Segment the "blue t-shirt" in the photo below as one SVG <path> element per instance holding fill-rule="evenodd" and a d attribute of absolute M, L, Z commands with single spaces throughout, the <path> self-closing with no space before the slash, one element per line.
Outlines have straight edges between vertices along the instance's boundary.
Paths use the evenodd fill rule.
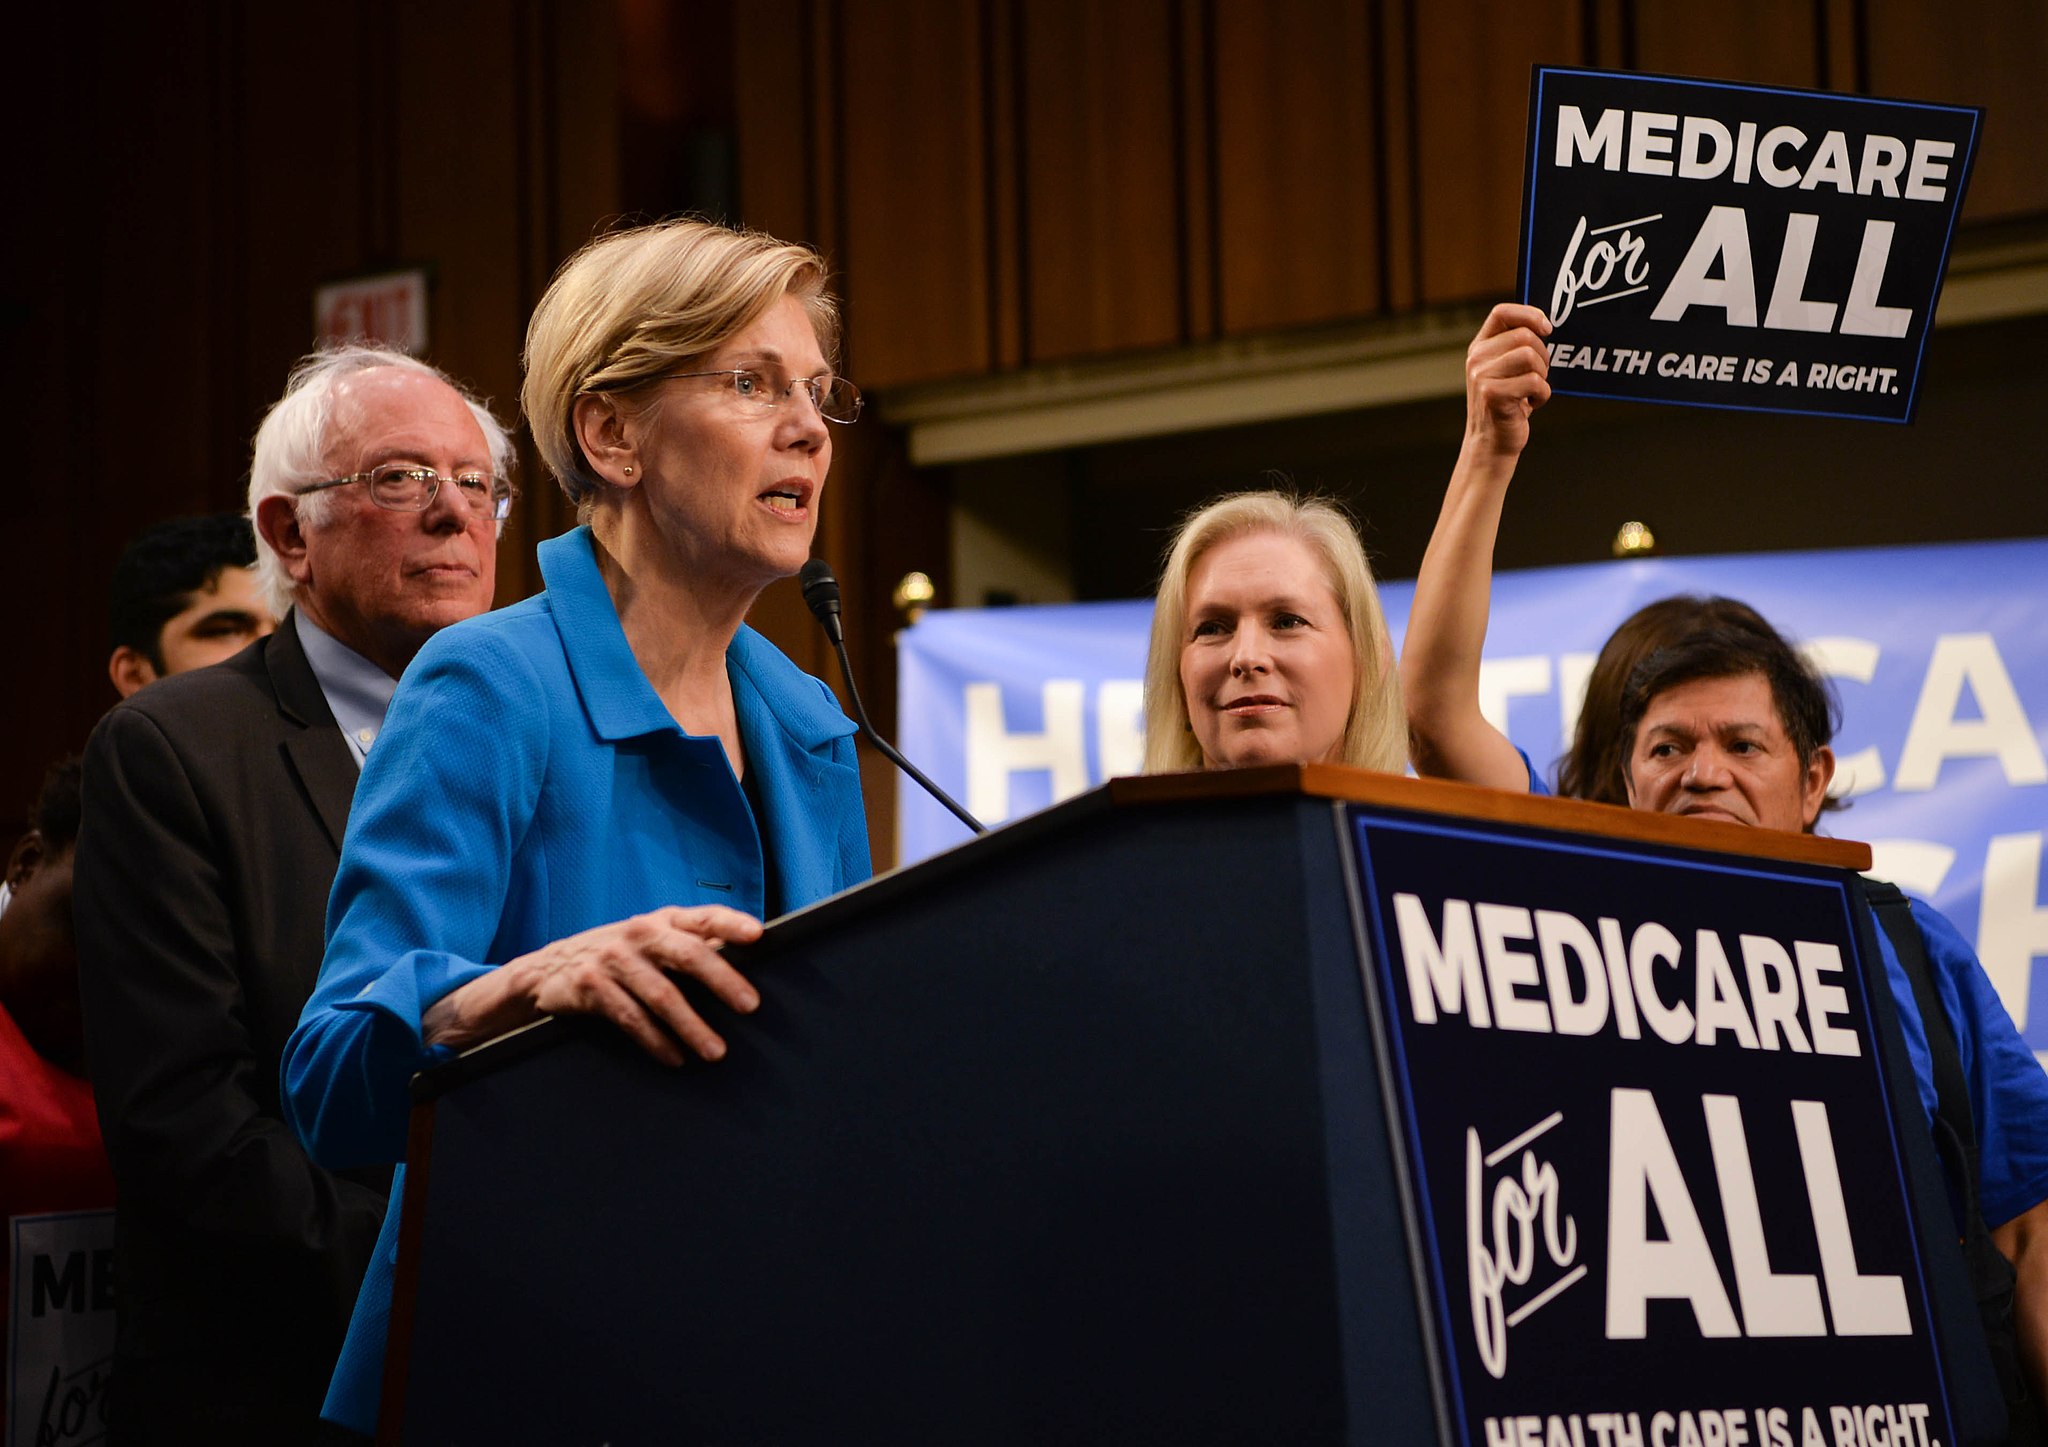
<path fill-rule="evenodd" d="M 1953 1029 L 1969 1094 L 1979 1153 L 1979 1205 L 1984 1222 L 1995 1229 L 2048 1198 L 2048 1074 L 2019 1036 L 2010 1015 L 1968 943 L 1944 916 L 1920 900 L 1910 903 L 1940 1000 Z M 1910 984 L 1888 938 L 1880 928 L 1877 935 L 1921 1102 L 1931 1128 L 1936 1100 L 1926 1035 Z"/>

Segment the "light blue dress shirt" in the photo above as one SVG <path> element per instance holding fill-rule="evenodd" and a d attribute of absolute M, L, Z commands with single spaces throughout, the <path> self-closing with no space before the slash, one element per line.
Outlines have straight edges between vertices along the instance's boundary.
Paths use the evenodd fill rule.
<path fill-rule="evenodd" d="M 341 731 L 349 743 L 360 770 L 382 727 L 398 680 L 320 628 L 300 609 L 293 609 L 294 624 L 308 662 Z"/>

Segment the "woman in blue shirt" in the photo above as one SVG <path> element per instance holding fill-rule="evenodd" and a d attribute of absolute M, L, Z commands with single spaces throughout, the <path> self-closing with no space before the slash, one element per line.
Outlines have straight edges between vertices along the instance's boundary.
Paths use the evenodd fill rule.
<path fill-rule="evenodd" d="M 725 1042 L 679 992 L 672 975 L 692 976 L 732 1011 L 754 1010 L 759 994 L 719 953 L 725 943 L 755 939 L 766 919 L 864 880 L 870 864 L 851 725 L 826 689 L 743 624 L 758 593 L 808 559 L 832 449 L 831 427 L 857 416 L 860 394 L 831 370 L 838 320 L 817 254 L 761 235 L 681 220 L 604 236 L 564 264 L 530 321 L 522 402 L 543 459 L 579 509 L 581 526 L 539 548 L 545 593 L 437 634 L 407 671 L 360 780 L 331 904 L 322 975 L 284 1057 L 285 1109 L 315 1158 L 331 1166 L 403 1160 L 410 1075 L 462 1049 L 548 1014 L 603 1014 L 665 1063 L 722 1057 Z M 399 1217 L 399 1182 L 324 1412 L 363 1433 L 373 1430 Z"/>

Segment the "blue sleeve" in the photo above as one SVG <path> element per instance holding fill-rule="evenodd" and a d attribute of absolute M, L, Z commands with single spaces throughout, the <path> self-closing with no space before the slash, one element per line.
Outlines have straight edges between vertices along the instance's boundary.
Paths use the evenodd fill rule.
<path fill-rule="evenodd" d="M 433 1003 L 487 971 L 507 896 L 513 857 L 534 815 L 547 755 L 546 689 L 529 660 L 491 628 L 455 628 L 431 640 L 399 686 L 358 788 L 328 909 L 327 946 L 319 978 L 283 1055 L 283 1111 L 314 1159 L 333 1168 L 399 1159 L 404 1156 L 411 1075 L 451 1054 L 422 1044 L 421 1018 Z"/>
<path fill-rule="evenodd" d="M 2048 1198 L 2048 1074 L 2021 1038 L 2010 1015 L 1972 949 L 1943 915 L 1916 899 L 1911 908 L 1937 976 L 1937 985 L 1955 1028 L 1976 1127 L 1980 1165 L 1979 1201 L 1986 1225 L 1997 1228 Z"/>
<path fill-rule="evenodd" d="M 1548 784 L 1538 772 L 1526 751 L 1517 747 L 1516 752 L 1520 757 L 1528 773 L 1528 792 L 1535 796 L 1552 796 L 1554 792 Z"/>

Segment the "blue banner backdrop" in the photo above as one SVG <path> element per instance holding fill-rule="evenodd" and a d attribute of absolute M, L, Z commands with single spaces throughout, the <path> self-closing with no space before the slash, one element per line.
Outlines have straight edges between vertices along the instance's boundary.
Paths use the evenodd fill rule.
<path fill-rule="evenodd" d="M 1837 784 L 1850 806 L 1823 819 L 1823 832 L 1872 841 L 1879 874 L 1932 901 L 1975 943 L 1987 971 L 2033 1049 L 2048 1056 L 2048 993 L 2048 899 L 2042 856 L 2048 808 L 2048 614 L 2040 593 L 2048 572 L 2048 539 L 1929 547 L 1640 560 L 1503 574 L 1497 577 L 1482 688 L 1487 712 L 1547 775 L 1564 745 L 1594 656 L 1611 629 L 1642 604 L 1677 592 L 1716 593 L 1745 599 L 1809 649 L 1836 683 L 1843 705 Z M 1144 602 L 933 612 L 902 636 L 899 652 L 901 747 L 985 822 L 1014 819 L 1140 766 L 1141 689 L 1150 607 Z M 901 858 L 908 863 L 962 840 L 966 830 L 913 788 L 901 789 Z M 1413 584 L 1387 583 L 1382 595 L 1396 639 L 1404 631 Z"/>

